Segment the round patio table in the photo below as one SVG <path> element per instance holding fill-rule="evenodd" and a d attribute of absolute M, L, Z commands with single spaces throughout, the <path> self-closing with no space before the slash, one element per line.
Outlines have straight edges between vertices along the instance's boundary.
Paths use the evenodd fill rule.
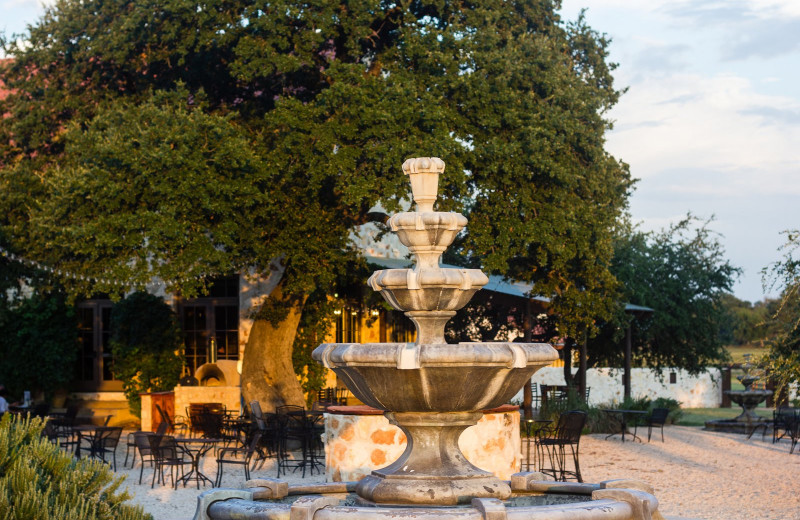
<path fill-rule="evenodd" d="M 76 458 L 80 458 L 82 440 L 85 439 L 89 441 L 90 445 L 89 449 L 91 457 L 95 453 L 91 453 L 92 449 L 93 441 L 98 429 L 103 427 L 99 425 L 77 425 L 72 427 L 72 431 L 77 437 L 74 454 Z"/>
<path fill-rule="evenodd" d="M 222 439 L 212 438 L 194 438 L 176 437 L 175 440 L 181 449 L 190 457 L 191 461 L 190 470 L 180 477 L 175 483 L 176 487 L 179 482 L 183 482 L 185 488 L 188 481 L 193 480 L 197 482 L 197 490 L 200 486 L 200 482 L 208 481 L 213 487 L 213 481 L 201 472 L 199 468 L 200 459 L 213 447 L 217 444 L 222 442 Z"/>

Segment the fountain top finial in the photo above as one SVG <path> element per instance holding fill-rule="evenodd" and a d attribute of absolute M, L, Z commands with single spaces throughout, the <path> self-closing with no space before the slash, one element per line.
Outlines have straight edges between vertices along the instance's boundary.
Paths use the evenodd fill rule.
<path fill-rule="evenodd" d="M 405 161 L 402 166 L 403 171 L 407 175 L 414 173 L 433 173 L 442 174 L 445 168 L 445 164 L 443 160 L 437 157 L 420 157 L 418 158 L 410 158 Z"/>
<path fill-rule="evenodd" d="M 433 205 L 436 199 L 438 190 L 438 177 L 444 170 L 445 164 L 442 159 L 435 157 L 421 157 L 407 159 L 402 166 L 404 173 L 409 176 L 411 183 L 413 198 L 417 205 L 417 212 L 421 213 L 433 211 Z"/>

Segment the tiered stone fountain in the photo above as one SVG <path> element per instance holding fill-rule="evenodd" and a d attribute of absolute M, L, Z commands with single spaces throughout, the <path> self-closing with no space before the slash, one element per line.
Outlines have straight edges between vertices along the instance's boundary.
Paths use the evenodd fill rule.
<path fill-rule="evenodd" d="M 743 374 L 736 377 L 744 387 L 744 390 L 728 390 L 724 392 L 731 400 L 742 408 L 742 413 L 734 419 L 724 419 L 708 421 L 705 424 L 706 429 L 718 431 L 746 434 L 751 435 L 755 429 L 765 429 L 771 426 L 771 421 L 756 414 L 754 409 L 774 393 L 770 390 L 758 390 L 752 389 L 752 385 L 761 378 L 760 375 L 750 372 L 757 366 L 751 363 L 751 354 L 745 354 L 745 361 L 742 365 Z"/>
<path fill-rule="evenodd" d="M 482 410 L 506 404 L 537 370 L 558 358 L 557 352 L 548 344 L 498 342 L 447 344 L 444 339 L 444 325 L 489 279 L 478 269 L 441 268 L 438 260 L 468 220 L 460 214 L 434 211 L 439 176 L 444 170 L 444 162 L 437 158 L 407 159 L 402 168 L 410 178 L 417 211 L 395 214 L 388 223 L 415 256 L 414 269 L 388 269 L 375 272 L 367 282 L 396 309 L 404 311 L 417 327 L 416 343 L 323 344 L 314 351 L 313 358 L 332 370 L 362 402 L 379 409 L 408 436 L 407 448 L 398 460 L 355 483 L 334 483 L 291 487 L 283 482 L 267 479 L 248 481 L 246 490 L 216 489 L 200 495 L 195 520 L 231 518 L 352 519 L 412 517 L 459 519 L 498 519 L 509 517 L 529 519 L 660 519 L 651 487 L 637 481 L 609 481 L 597 484 L 547 482 L 541 473 L 517 473 L 507 482 L 469 463 L 459 449 L 458 438 L 465 429 L 477 423 Z"/>

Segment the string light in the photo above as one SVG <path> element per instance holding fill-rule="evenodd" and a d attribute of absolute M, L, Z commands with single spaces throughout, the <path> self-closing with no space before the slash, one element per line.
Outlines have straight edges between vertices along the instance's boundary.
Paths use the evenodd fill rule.
<path fill-rule="evenodd" d="M 28 259 L 15 254 L 0 246 L 0 256 L 10 260 L 44 272 L 51 273 L 61 278 L 66 278 L 74 280 L 85 281 L 118 287 L 129 287 L 135 284 L 128 282 L 123 282 L 118 280 L 73 273 L 48 266 L 37 261 Z M 208 278 L 212 275 L 199 275 L 192 277 L 185 277 L 177 278 L 175 282 L 184 283 Z M 148 285 L 162 286 L 167 287 L 167 282 L 160 280 L 152 280 Z"/>

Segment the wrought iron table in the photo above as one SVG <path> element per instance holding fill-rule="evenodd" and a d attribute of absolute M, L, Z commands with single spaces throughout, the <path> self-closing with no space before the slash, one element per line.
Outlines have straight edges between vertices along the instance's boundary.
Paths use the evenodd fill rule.
<path fill-rule="evenodd" d="M 176 488 L 179 482 L 183 482 L 185 488 L 188 481 L 196 480 L 198 490 L 202 481 L 205 485 L 206 481 L 213 486 L 213 481 L 199 470 L 199 463 L 202 457 L 217 444 L 222 442 L 222 439 L 212 438 L 196 438 L 176 437 L 175 441 L 184 452 L 190 457 L 191 461 L 190 470 L 182 475 L 175 483 Z"/>

